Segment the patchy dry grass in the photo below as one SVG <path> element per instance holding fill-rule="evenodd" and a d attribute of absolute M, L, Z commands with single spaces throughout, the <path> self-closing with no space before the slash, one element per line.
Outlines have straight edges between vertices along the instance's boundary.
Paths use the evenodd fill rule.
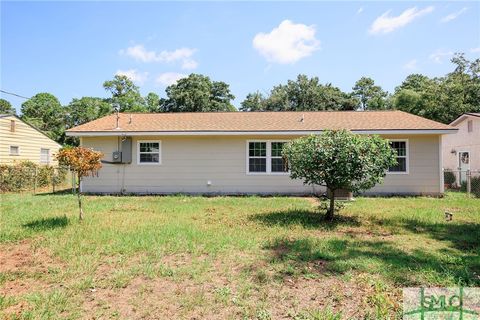
<path fill-rule="evenodd" d="M 252 197 L 85 197 L 86 220 L 80 223 L 76 218 L 76 203 L 73 195 L 16 195 L 0 195 L 0 318 L 21 319 L 95 318 L 190 319 L 394 319 L 401 316 L 401 287 L 424 285 L 446 286 L 455 285 L 480 286 L 480 201 L 466 198 L 460 194 L 448 194 L 444 199 L 426 198 L 360 198 L 348 204 L 334 224 L 323 223 L 312 199 L 279 197 L 268 198 Z M 454 212 L 454 221 L 446 222 L 443 216 L 445 209 Z"/>

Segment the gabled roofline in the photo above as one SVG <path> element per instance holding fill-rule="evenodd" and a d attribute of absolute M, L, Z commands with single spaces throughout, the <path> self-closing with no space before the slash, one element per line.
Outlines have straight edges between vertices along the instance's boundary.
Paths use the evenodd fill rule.
<path fill-rule="evenodd" d="M 260 135 L 281 135 L 279 136 L 298 135 L 321 134 L 325 130 L 300 131 L 290 130 L 288 131 L 82 131 L 84 132 L 76 131 L 65 132 L 67 136 L 87 137 L 108 136 L 187 136 L 237 136 Z M 459 129 L 398 129 L 384 130 L 381 129 L 377 130 L 350 130 L 351 132 L 361 134 L 390 134 L 394 135 L 411 134 L 417 135 L 436 134 L 447 134 L 456 133 Z"/>
<path fill-rule="evenodd" d="M 23 120 L 15 114 L 2 114 L 1 113 L 0 118 L 5 118 L 10 116 L 15 118 L 25 124 L 38 132 L 44 136 L 58 145 L 58 146 L 62 147 L 64 146 L 54 140 L 48 136 L 43 132 L 37 128 L 27 122 Z"/>
<path fill-rule="evenodd" d="M 456 125 L 464 120 L 464 119 L 469 117 L 470 116 L 475 117 L 479 117 L 480 119 L 480 114 L 476 113 L 465 113 L 463 114 L 449 124 L 449 125 L 453 126 Z"/>

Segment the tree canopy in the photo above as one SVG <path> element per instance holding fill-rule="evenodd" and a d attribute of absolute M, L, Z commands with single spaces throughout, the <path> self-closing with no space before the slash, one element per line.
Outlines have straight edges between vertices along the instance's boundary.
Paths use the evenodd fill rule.
<path fill-rule="evenodd" d="M 376 85 L 373 79 L 367 77 L 363 77 L 357 81 L 352 89 L 353 94 L 359 101 L 357 108 L 361 110 L 379 110 L 387 108 L 387 100 L 386 100 L 388 93 L 384 91 L 381 87 Z"/>
<path fill-rule="evenodd" d="M 259 92 L 251 93 L 246 98 L 241 104 L 240 111 L 313 111 L 336 110 L 354 110 L 358 103 L 357 99 L 351 95 L 330 84 L 321 84 L 318 77 L 309 78 L 308 76 L 300 74 L 296 80 L 289 80 L 286 85 L 281 84 L 274 87 L 266 97 Z"/>
<path fill-rule="evenodd" d="M 320 135 L 313 135 L 293 140 L 287 143 L 283 150 L 283 156 L 286 157 L 291 179 L 301 179 L 305 184 L 326 186 L 330 192 L 330 205 L 326 217 L 331 220 L 334 214 L 334 200 L 335 190 L 344 189 L 354 192 L 370 189 L 376 184 L 381 182 L 388 168 L 396 164 L 396 158 L 394 150 L 390 147 L 389 142 L 377 136 L 363 136 L 340 129 L 340 131 L 326 131 Z"/>
<path fill-rule="evenodd" d="M 393 97 L 393 108 L 425 117 L 433 120 L 445 123 L 449 123 L 462 114 L 468 112 L 480 112 L 480 58 L 473 61 L 467 60 L 463 54 L 457 54 L 450 60 L 455 66 L 454 71 L 443 77 L 430 78 L 420 74 L 413 74 L 408 76 L 395 90 Z"/>
<path fill-rule="evenodd" d="M 103 84 L 104 89 L 112 95 L 108 100 L 112 105 L 116 104 L 120 107 L 120 112 L 147 112 L 147 108 L 145 102 L 140 93 L 139 87 L 135 85 L 131 79 L 124 75 L 115 75 L 114 79 L 105 81 Z"/>
<path fill-rule="evenodd" d="M 207 112 L 230 111 L 237 111 L 231 102 L 235 97 L 230 91 L 228 84 L 220 81 L 212 81 L 209 77 L 198 74 L 190 74 L 188 77 L 180 79 L 174 84 L 166 88 L 166 92 L 167 98 L 160 101 L 160 111 L 165 112 Z"/>
<path fill-rule="evenodd" d="M 12 106 L 10 102 L 4 99 L 0 99 L 0 114 L 15 114 L 16 112 L 16 111 Z"/>
<path fill-rule="evenodd" d="M 39 93 L 34 96 L 23 103 L 21 107 L 22 114 L 21 119 L 29 123 L 30 123 L 45 133 L 54 140 L 61 141 L 65 130 L 64 110 L 58 99 L 53 95 L 49 93 Z"/>

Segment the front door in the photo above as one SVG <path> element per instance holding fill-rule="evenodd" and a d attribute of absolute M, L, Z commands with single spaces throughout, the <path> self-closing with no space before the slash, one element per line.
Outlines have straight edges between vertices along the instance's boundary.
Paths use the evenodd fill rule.
<path fill-rule="evenodd" d="M 459 159 L 459 165 L 460 175 L 459 173 L 460 179 L 460 183 L 466 182 L 467 178 L 467 171 L 470 169 L 469 156 L 470 155 L 468 151 L 464 151 L 466 152 L 460 152 L 458 153 Z"/>

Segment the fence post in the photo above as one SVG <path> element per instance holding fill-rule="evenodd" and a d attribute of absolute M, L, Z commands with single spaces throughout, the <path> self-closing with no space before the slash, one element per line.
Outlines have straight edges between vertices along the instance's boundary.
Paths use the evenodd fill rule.
<path fill-rule="evenodd" d="M 467 187 L 467 196 L 470 196 L 471 192 L 471 171 L 469 170 L 466 171 Z"/>
<path fill-rule="evenodd" d="M 53 190 L 52 192 L 54 195 L 55 191 L 55 167 L 53 167 L 52 172 L 52 188 Z"/>
<path fill-rule="evenodd" d="M 71 176 L 72 190 L 72 194 L 75 194 L 76 193 L 75 186 L 76 185 L 75 182 L 75 175 L 73 171 L 72 171 L 70 167 L 69 168 L 70 173 L 71 171 Z"/>
<path fill-rule="evenodd" d="M 34 184 L 33 188 L 34 192 L 33 192 L 35 196 L 36 192 L 37 182 L 37 168 L 35 165 L 34 172 Z"/>

